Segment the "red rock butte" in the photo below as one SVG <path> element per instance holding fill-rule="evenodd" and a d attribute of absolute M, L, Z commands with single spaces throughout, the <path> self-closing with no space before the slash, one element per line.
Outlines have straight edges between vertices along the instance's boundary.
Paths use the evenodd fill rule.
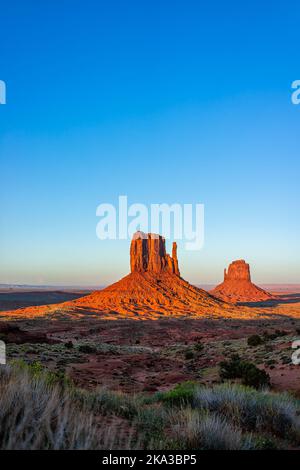
<path fill-rule="evenodd" d="M 260 309 L 246 306 L 233 305 L 237 303 L 256 302 L 272 299 L 279 299 L 254 285 L 251 281 L 249 265 L 242 260 L 234 261 L 224 273 L 224 282 L 215 288 L 211 293 L 192 285 L 181 277 L 179 267 L 177 255 L 177 245 L 173 242 L 172 257 L 167 253 L 165 239 L 159 235 L 137 232 L 133 237 L 130 248 L 130 262 L 131 272 L 119 281 L 101 290 L 98 290 L 76 300 L 55 304 L 26 307 L 15 310 L 0 312 L 0 318 L 11 319 L 46 317 L 56 319 L 94 318 L 108 320 L 128 319 L 141 320 L 155 320 L 163 318 L 210 319 L 247 319 L 268 318 L 274 314 L 274 307 Z M 291 315 L 290 305 L 285 311 L 280 308 L 280 315 Z M 299 313 L 297 309 L 291 316 L 299 318 Z"/>
<path fill-rule="evenodd" d="M 130 261 L 131 273 L 115 283 L 100 291 L 95 291 L 89 295 L 65 304 L 75 308 L 93 312 L 98 311 L 110 317 L 129 317 L 158 318 L 162 315 L 169 316 L 197 316 L 203 314 L 213 314 L 228 309 L 228 305 L 203 290 L 191 285 L 180 276 L 177 254 L 177 245 L 173 242 L 172 257 L 166 251 L 165 237 L 155 234 L 146 234 L 142 232 L 136 232 L 133 237 L 130 248 Z"/>
<path fill-rule="evenodd" d="M 164 237 L 154 234 L 146 234 L 142 232 L 136 232 L 133 237 L 130 248 L 130 262 L 131 272 L 119 281 L 103 289 L 72 301 L 57 304 L 19 309 L 12 315 L 24 315 L 29 317 L 49 315 L 91 315 L 107 319 L 131 318 L 136 319 L 157 319 L 163 317 L 182 317 L 193 318 L 197 317 L 230 316 L 233 312 L 237 313 L 236 308 L 211 295 L 206 291 L 190 284 L 180 276 L 177 254 L 177 245 L 173 242 L 172 251 L 172 256 L 166 252 L 166 243 Z"/>
<path fill-rule="evenodd" d="M 225 301 L 235 303 L 259 302 L 274 299 L 274 296 L 257 286 L 251 282 L 250 267 L 244 260 L 236 260 L 229 265 L 228 270 L 224 269 L 224 281 L 210 292 L 211 294 Z"/>
<path fill-rule="evenodd" d="M 180 276 L 177 255 L 177 246 L 176 242 L 173 242 L 172 257 L 166 253 L 165 240 L 162 236 L 154 234 L 146 234 L 142 232 L 136 232 L 133 237 L 130 249 L 130 260 L 131 272 L 151 272 L 156 274 L 166 272 Z"/>

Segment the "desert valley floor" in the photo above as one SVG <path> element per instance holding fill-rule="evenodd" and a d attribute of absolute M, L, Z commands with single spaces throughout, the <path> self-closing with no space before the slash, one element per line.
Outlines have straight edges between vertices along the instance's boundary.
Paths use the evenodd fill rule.
<path fill-rule="evenodd" d="M 300 290 L 290 287 L 277 293 L 277 300 L 254 303 L 237 307 L 230 306 L 227 314 L 210 313 L 195 317 L 187 315 L 178 317 L 159 315 L 125 318 L 116 314 L 102 315 L 97 311 L 65 308 L 63 303 L 40 307 L 26 308 L 0 312 L 0 338 L 7 342 L 7 360 L 22 359 L 31 362 L 38 361 L 48 368 L 65 373 L 77 384 L 84 388 L 103 386 L 113 390 L 120 390 L 132 393 L 165 390 L 180 382 L 188 380 L 196 380 L 200 383 L 211 384 L 220 382 L 218 363 L 236 353 L 267 371 L 271 378 L 271 382 L 273 390 L 289 390 L 300 396 L 300 367 L 292 364 L 292 342 L 300 338 Z M 261 345 L 249 346 L 247 340 L 252 335 L 259 335 L 262 339 Z M 22 305 L 22 297 L 19 293 L 15 308 Z M 49 298 L 49 292 L 45 298 Z"/>

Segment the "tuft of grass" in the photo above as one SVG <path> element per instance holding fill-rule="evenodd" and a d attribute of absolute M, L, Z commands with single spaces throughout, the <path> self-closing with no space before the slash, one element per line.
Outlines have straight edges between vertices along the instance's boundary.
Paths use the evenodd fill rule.
<path fill-rule="evenodd" d="M 300 443 L 299 403 L 292 397 L 287 394 L 276 394 L 264 391 L 259 391 L 240 385 L 232 385 L 225 384 L 210 388 L 199 388 L 195 394 L 194 408 L 207 411 L 214 413 L 246 431 L 253 431 L 259 433 L 268 433 L 283 439 L 287 438 Z"/>
<path fill-rule="evenodd" d="M 176 438 L 181 441 L 184 449 L 211 450 L 238 450 L 245 449 L 250 447 L 250 442 L 242 436 L 242 432 L 224 419 L 215 414 L 201 413 L 197 410 L 187 408 L 181 410 L 174 415 L 173 422 L 173 432 Z"/>
<path fill-rule="evenodd" d="M 160 449 L 165 449 L 169 447 L 168 440 L 165 435 L 164 431 L 168 420 L 168 414 L 164 408 L 160 406 L 153 406 L 151 407 L 140 407 L 136 416 L 133 422 L 135 426 L 138 430 L 140 436 L 144 436 L 142 438 L 143 448 Z"/>
<path fill-rule="evenodd" d="M 124 394 L 120 392 L 115 392 L 108 390 L 105 388 L 99 388 L 94 392 L 89 392 L 82 390 L 78 390 L 74 391 L 74 398 L 80 402 L 82 406 L 94 413 L 104 415 L 113 414 L 128 419 L 132 419 L 138 414 L 140 406 L 139 397 L 134 395 L 133 396 Z"/>
<path fill-rule="evenodd" d="M 81 412 L 72 405 L 69 395 L 61 390 L 57 385 L 50 385 L 40 376 L 36 376 L 23 369 L 13 370 L 7 366 L 0 376 L 0 449 L 7 449 L 81 449 L 96 448 L 97 444 L 96 434 L 91 415 Z"/>
<path fill-rule="evenodd" d="M 128 449 L 133 448 L 133 430 L 128 426 L 109 424 L 104 419 L 103 415 L 87 407 L 85 403 L 79 401 L 77 391 L 73 386 L 70 390 L 57 381 L 49 380 L 49 372 L 40 369 L 40 365 L 36 364 L 29 366 L 22 364 L 0 367 L 0 450 L 34 450 L 39 449 L 48 450 L 85 449 Z"/>

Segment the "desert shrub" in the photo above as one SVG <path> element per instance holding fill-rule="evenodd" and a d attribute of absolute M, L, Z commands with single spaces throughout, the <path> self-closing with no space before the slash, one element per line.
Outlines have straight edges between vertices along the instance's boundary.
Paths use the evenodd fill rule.
<path fill-rule="evenodd" d="M 190 360 L 194 358 L 194 352 L 190 350 L 187 350 L 185 353 L 185 358 L 186 360 Z"/>
<path fill-rule="evenodd" d="M 18 359 L 11 361 L 11 365 L 14 369 L 16 373 L 18 372 L 23 372 L 28 374 L 28 376 L 36 380 L 41 379 L 45 384 L 50 386 L 54 385 L 58 385 L 65 388 L 72 388 L 73 384 L 69 377 L 65 375 L 63 371 L 57 370 L 51 370 L 46 368 L 38 361 L 34 361 L 30 363 L 27 363 L 23 360 Z"/>
<path fill-rule="evenodd" d="M 242 360 L 238 355 L 234 355 L 230 361 L 224 361 L 220 363 L 220 376 L 222 380 L 229 379 L 240 379 L 244 385 L 249 386 L 256 388 L 262 388 L 270 385 L 270 377 L 265 371 L 258 368 L 253 363 L 246 361 Z"/>
<path fill-rule="evenodd" d="M 265 371 L 258 368 L 253 364 L 252 363 L 248 363 L 244 365 L 243 370 L 241 377 L 242 379 L 242 383 L 247 386 L 253 387 L 257 389 L 265 387 L 270 385 L 270 379 L 269 374 Z"/>
<path fill-rule="evenodd" d="M 277 335 L 274 333 L 272 333 L 264 332 L 263 336 L 265 341 L 271 341 L 277 338 Z"/>
<path fill-rule="evenodd" d="M 265 340 L 268 341 L 270 341 L 278 338 L 279 337 L 283 337 L 287 335 L 288 333 L 287 331 L 283 330 L 276 329 L 275 332 L 271 333 L 269 333 L 266 331 L 264 331 L 263 335 Z"/>
<path fill-rule="evenodd" d="M 282 337 L 288 335 L 288 331 L 276 329 L 275 332 L 275 333 L 277 336 L 278 337 Z"/>
<path fill-rule="evenodd" d="M 204 348 L 203 342 L 202 344 L 199 340 L 199 342 L 197 342 L 194 346 L 195 351 L 200 352 L 202 352 Z"/>
<path fill-rule="evenodd" d="M 197 385 L 194 381 L 187 381 L 176 385 L 174 388 L 168 391 L 157 394 L 158 399 L 159 399 L 166 404 L 170 406 L 179 406 L 186 405 L 193 402 L 195 392 Z"/>
<path fill-rule="evenodd" d="M 198 388 L 195 394 L 194 405 L 195 408 L 212 412 L 247 431 L 254 431 L 260 433 L 266 433 L 273 434 L 281 438 L 289 438 L 293 440 L 298 440 L 300 436 L 299 405 L 295 399 L 286 394 L 274 394 L 270 392 L 258 391 L 251 388 L 240 385 L 234 385 L 224 384 L 210 388 Z"/>
<path fill-rule="evenodd" d="M 274 366 L 277 362 L 275 359 L 271 358 L 271 359 L 266 360 L 266 365 L 270 366 Z"/>
<path fill-rule="evenodd" d="M 252 335 L 248 338 L 247 343 L 248 345 L 254 347 L 262 344 L 263 342 L 262 338 L 258 335 Z"/>
<path fill-rule="evenodd" d="M 253 449 L 256 450 L 275 450 L 279 449 L 278 444 L 273 438 L 266 436 L 261 436 L 257 435 L 253 440 Z"/>
<path fill-rule="evenodd" d="M 86 344 L 80 344 L 78 347 L 78 349 L 80 352 L 88 354 L 95 353 L 97 352 L 97 348 L 93 345 L 88 344 L 84 343 Z"/>
<path fill-rule="evenodd" d="M 249 443 L 244 439 L 240 430 L 234 427 L 223 418 L 214 414 L 204 413 L 187 408 L 181 410 L 173 415 L 172 432 L 177 439 L 182 442 L 183 449 L 224 450 L 238 450 L 250 447 Z"/>

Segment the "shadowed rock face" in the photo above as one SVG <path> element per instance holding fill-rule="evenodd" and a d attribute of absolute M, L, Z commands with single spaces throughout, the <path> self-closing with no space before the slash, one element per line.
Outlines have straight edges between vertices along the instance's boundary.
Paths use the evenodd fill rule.
<path fill-rule="evenodd" d="M 236 303 L 241 302 L 259 302 L 274 299 L 274 296 L 257 286 L 251 282 L 250 267 L 244 260 L 237 260 L 230 263 L 228 270 L 224 269 L 224 282 L 211 291 L 212 294 L 217 297 L 228 302 Z"/>
<path fill-rule="evenodd" d="M 165 240 L 162 236 L 154 234 L 146 234 L 142 232 L 136 232 L 132 240 L 130 250 L 130 260 L 131 272 L 146 272 L 157 273 L 155 274 L 166 272 L 180 276 L 177 255 L 177 245 L 174 241 L 172 249 L 172 257 L 166 253 Z"/>

